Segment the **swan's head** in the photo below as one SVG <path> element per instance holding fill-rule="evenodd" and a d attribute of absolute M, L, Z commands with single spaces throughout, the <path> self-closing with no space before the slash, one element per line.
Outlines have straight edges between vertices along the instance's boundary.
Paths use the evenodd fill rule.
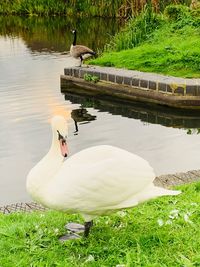
<path fill-rule="evenodd" d="M 67 143 L 66 140 L 68 132 L 67 124 L 65 118 L 61 116 L 55 116 L 51 119 L 51 123 L 54 139 L 57 142 L 55 143 L 59 143 L 60 147 L 61 153 L 64 157 L 67 157 L 68 153 Z"/>

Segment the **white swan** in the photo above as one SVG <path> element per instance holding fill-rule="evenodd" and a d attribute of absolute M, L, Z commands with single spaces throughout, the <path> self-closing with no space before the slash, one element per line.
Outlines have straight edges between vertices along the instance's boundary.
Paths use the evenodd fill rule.
<path fill-rule="evenodd" d="M 67 135 L 67 125 L 65 119 L 59 115 L 52 118 L 52 123 L 53 138 L 51 148 L 47 154 L 29 173 L 27 179 L 27 190 L 34 200 L 49 208 L 70 213 L 79 213 L 84 217 L 85 223 L 84 233 L 86 237 L 92 224 L 92 219 L 99 215 L 106 215 L 117 210 L 131 207 L 152 198 L 164 195 L 177 195 L 181 191 L 174 191 L 154 186 L 153 182 L 155 175 L 153 170 L 147 161 L 134 154 L 119 148 L 107 145 L 101 145 L 88 148 L 81 151 L 71 156 L 64 161 L 64 157 L 68 154 L 65 136 Z M 72 232 L 76 232 L 78 226 L 72 224 L 68 227 Z"/>

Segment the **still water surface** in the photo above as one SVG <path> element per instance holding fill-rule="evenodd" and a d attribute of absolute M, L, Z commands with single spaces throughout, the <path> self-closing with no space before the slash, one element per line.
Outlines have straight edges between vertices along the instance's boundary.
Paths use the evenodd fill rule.
<path fill-rule="evenodd" d="M 0 18 L 2 27 L 0 31 L 0 122 L 1 126 L 0 137 L 0 205 L 23 201 L 29 201 L 30 199 L 26 192 L 25 185 L 27 173 L 41 158 L 48 150 L 51 140 L 51 133 L 49 121 L 54 114 L 63 114 L 67 118 L 69 125 L 69 147 L 71 155 L 87 147 L 102 144 L 108 144 L 115 145 L 135 153 L 148 160 L 155 170 L 157 175 L 161 174 L 198 169 L 200 165 L 200 135 L 197 134 L 200 123 L 198 116 L 179 114 L 174 115 L 172 111 L 155 110 L 133 104 L 115 103 L 111 101 L 75 95 L 62 95 L 60 87 L 60 75 L 65 67 L 77 64 L 66 53 L 69 49 L 71 41 L 69 29 L 75 27 L 83 34 L 77 38 L 81 42 L 96 50 L 101 49 L 110 36 L 119 29 L 119 23 L 115 21 L 107 21 L 99 19 L 80 21 L 70 20 L 66 23 L 65 18 L 44 20 L 37 18 L 11 18 Z"/>

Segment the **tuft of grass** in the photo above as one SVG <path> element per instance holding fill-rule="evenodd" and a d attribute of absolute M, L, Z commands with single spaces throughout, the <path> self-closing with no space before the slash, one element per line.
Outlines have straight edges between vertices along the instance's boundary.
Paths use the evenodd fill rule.
<path fill-rule="evenodd" d="M 105 50 L 108 52 L 113 51 L 119 51 L 129 49 L 137 46 L 144 41 L 150 38 L 152 32 L 154 31 L 162 25 L 163 21 L 163 17 L 160 15 L 155 13 L 150 5 L 146 5 L 143 11 L 138 16 L 130 18 L 127 23 L 124 29 L 114 36 L 109 43 L 105 46 Z"/>
<path fill-rule="evenodd" d="M 120 211 L 108 217 L 100 217 L 95 220 L 95 224 L 88 239 L 71 240 L 61 244 L 58 240 L 59 236 L 65 233 L 64 226 L 69 221 L 81 222 L 83 220 L 77 215 L 67 215 L 53 211 L 26 213 L 18 213 L 7 215 L 0 215 L 0 266 L 7 267 L 14 266 L 18 267 L 28 266 L 47 267 L 54 266 L 71 267 L 112 266 L 123 265 L 127 267 L 137 266 L 178 266 L 200 266 L 200 189 L 200 182 L 186 185 L 179 187 L 182 191 L 181 195 L 170 197 L 163 197 L 150 201 L 128 210 Z"/>

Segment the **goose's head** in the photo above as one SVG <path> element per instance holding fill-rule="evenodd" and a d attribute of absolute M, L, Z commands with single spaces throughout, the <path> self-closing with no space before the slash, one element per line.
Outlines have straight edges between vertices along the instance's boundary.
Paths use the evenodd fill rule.
<path fill-rule="evenodd" d="M 72 34 L 76 34 L 76 29 L 72 29 L 74 30 L 71 30 Z"/>
<path fill-rule="evenodd" d="M 61 116 L 54 116 L 51 121 L 51 123 L 53 134 L 53 138 L 56 145 L 59 144 L 60 148 L 60 149 L 62 156 L 67 157 L 68 153 L 67 143 L 66 140 L 68 132 L 67 124 L 65 118 Z"/>

